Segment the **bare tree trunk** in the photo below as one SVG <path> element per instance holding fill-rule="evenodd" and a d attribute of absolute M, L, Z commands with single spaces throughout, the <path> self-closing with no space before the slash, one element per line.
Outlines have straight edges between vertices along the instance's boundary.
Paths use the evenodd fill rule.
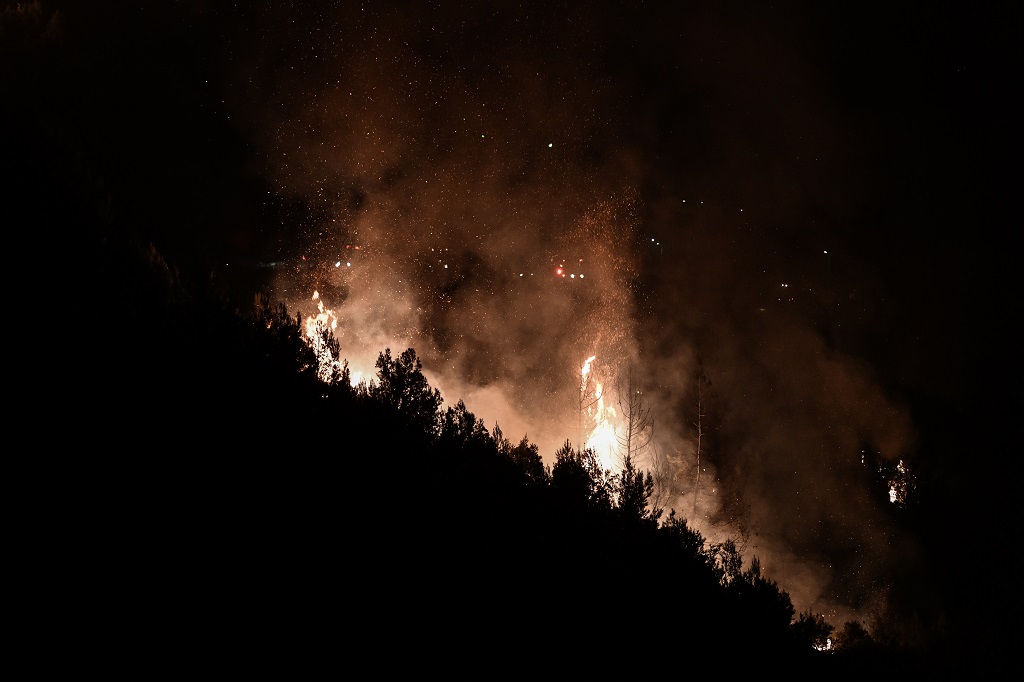
<path fill-rule="evenodd" d="M 707 413 L 706 412 L 706 392 L 710 384 L 705 375 L 702 365 L 698 365 L 696 376 L 696 389 L 695 412 L 693 425 L 696 433 L 695 457 L 696 461 L 696 474 L 694 487 L 693 518 L 696 518 L 698 502 L 701 468 L 702 440 L 705 434 Z"/>
<path fill-rule="evenodd" d="M 642 390 L 634 384 L 632 371 L 630 371 L 624 384 L 620 384 L 618 391 L 618 406 L 626 421 L 623 435 L 619 436 L 619 444 L 623 451 L 623 459 L 628 456 L 639 466 L 641 457 L 648 448 L 653 438 L 654 424 L 649 408 L 645 403 Z"/>

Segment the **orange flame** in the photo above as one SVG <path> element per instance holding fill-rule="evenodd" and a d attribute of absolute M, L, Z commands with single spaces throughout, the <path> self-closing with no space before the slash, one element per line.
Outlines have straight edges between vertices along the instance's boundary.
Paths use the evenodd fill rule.
<path fill-rule="evenodd" d="M 333 310 L 325 307 L 323 302 L 320 298 L 318 290 L 313 292 L 312 300 L 317 301 L 318 313 L 306 318 L 305 325 L 307 341 L 313 348 L 318 364 L 318 377 L 323 381 L 328 381 L 335 371 L 340 371 L 341 363 L 340 357 L 335 359 L 330 348 L 326 345 L 325 340 L 318 331 L 322 329 L 328 329 L 333 333 L 337 327 L 338 320 Z"/>
<path fill-rule="evenodd" d="M 613 470 L 617 469 L 617 459 L 618 441 L 616 421 L 617 413 L 614 407 L 605 403 L 605 393 L 602 383 L 595 380 L 594 401 L 585 406 L 588 416 L 592 418 L 593 426 L 586 439 L 585 446 L 593 451 L 600 461 L 603 469 Z M 580 391 L 581 397 L 586 397 L 588 388 L 589 377 L 596 354 L 586 360 L 581 371 L 581 382 Z"/>

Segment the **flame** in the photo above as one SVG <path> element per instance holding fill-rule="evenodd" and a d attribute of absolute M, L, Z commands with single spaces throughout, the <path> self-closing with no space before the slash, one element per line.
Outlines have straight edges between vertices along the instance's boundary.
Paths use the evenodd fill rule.
<path fill-rule="evenodd" d="M 594 380 L 593 401 L 588 404 L 590 376 L 596 355 L 592 355 L 585 362 L 581 370 L 580 394 L 581 398 L 581 409 L 585 408 L 587 415 L 592 421 L 593 425 L 585 441 L 585 447 L 591 449 L 599 459 L 603 469 L 614 470 L 618 469 L 617 462 L 618 438 L 616 421 L 618 416 L 614 407 L 605 403 L 605 392 L 601 382 Z"/>
<path fill-rule="evenodd" d="M 306 330 L 308 338 L 315 338 L 318 323 L 323 324 L 325 328 L 330 328 L 332 334 L 337 327 L 338 322 L 337 317 L 333 310 L 326 308 L 317 290 L 313 292 L 312 301 L 317 301 L 318 313 L 315 315 L 307 317 L 305 323 Z"/>
<path fill-rule="evenodd" d="M 586 442 L 586 447 L 592 449 L 601 461 L 603 469 L 613 470 L 617 468 L 615 454 L 618 448 L 618 440 L 615 422 L 617 415 L 615 408 L 605 405 L 602 383 L 597 382 L 596 387 L 598 397 L 596 405 L 593 411 L 594 427 L 590 433 Z"/>
<path fill-rule="evenodd" d="M 344 361 L 349 363 L 350 386 L 357 387 L 363 382 L 370 384 L 374 383 L 375 373 L 373 369 L 375 359 L 367 357 L 358 358 L 342 357 L 343 349 L 339 347 L 336 358 L 318 330 L 329 329 L 335 339 L 339 340 L 336 332 L 339 325 L 339 318 L 333 309 L 326 306 L 318 291 L 314 291 L 310 300 L 317 301 L 317 314 L 306 317 L 304 323 L 307 343 L 313 348 L 318 364 L 317 374 L 319 379 L 326 383 L 342 371 Z"/>
<path fill-rule="evenodd" d="M 591 370 L 591 366 L 592 362 L 596 359 L 596 355 L 591 355 L 585 362 L 582 368 L 581 375 L 581 391 L 584 390 L 586 384 L 587 378 Z"/>
<path fill-rule="evenodd" d="M 317 290 L 313 292 L 312 300 L 317 302 L 318 314 L 306 317 L 305 325 L 307 341 L 313 348 L 318 364 L 318 377 L 325 382 L 329 381 L 335 371 L 340 371 L 341 367 L 340 357 L 336 358 L 318 330 L 325 329 L 330 330 L 333 334 L 337 327 L 338 321 L 333 309 L 326 308 Z"/>

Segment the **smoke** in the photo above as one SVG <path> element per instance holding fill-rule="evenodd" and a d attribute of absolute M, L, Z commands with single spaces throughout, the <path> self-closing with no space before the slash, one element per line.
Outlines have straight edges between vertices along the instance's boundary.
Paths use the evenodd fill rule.
<path fill-rule="evenodd" d="M 850 178 L 839 157 L 835 118 L 814 92 L 814 73 L 776 33 L 752 33 L 734 19 L 710 16 L 633 16 L 643 26 L 624 38 L 609 17 L 551 8 L 340 8 L 308 16 L 269 3 L 244 19 L 244 28 L 226 35 L 228 106 L 258 153 L 257 173 L 272 181 L 278 201 L 303 207 L 283 223 L 273 252 L 275 293 L 295 314 L 312 315 L 323 305 L 353 371 L 370 378 L 378 351 L 414 347 L 449 406 L 461 398 L 472 412 L 513 441 L 527 435 L 548 462 L 566 439 L 579 446 L 593 422 L 593 397 L 581 390 L 581 369 L 593 355 L 593 380 L 620 419 L 627 376 L 651 410 L 655 433 L 639 464 L 659 472 L 660 498 L 713 542 L 733 538 L 789 591 L 798 610 L 813 609 L 837 618 L 865 615 L 882 588 L 899 536 L 885 515 L 884 500 L 867 483 L 875 453 L 894 460 L 913 451 L 915 434 L 906 410 L 889 396 L 869 364 L 847 351 L 838 328 L 857 324 L 876 284 L 851 256 L 825 259 L 827 247 L 842 254 L 843 238 L 813 219 L 842 211 L 849 200 L 829 188 Z M 696 407 L 701 375 L 707 383 L 699 419 Z"/>

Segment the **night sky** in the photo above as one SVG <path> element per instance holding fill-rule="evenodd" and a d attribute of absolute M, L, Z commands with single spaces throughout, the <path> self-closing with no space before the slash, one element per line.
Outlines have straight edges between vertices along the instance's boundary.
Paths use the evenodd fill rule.
<path fill-rule="evenodd" d="M 1020 89 L 1019 13 L 1008 4 L 651 2 L 537 3 L 217 3 L 198 1 L 153 3 L 5 2 L 0 17 L 4 124 L 15 232 L 44 229 L 52 249 L 96 237 L 128 236 L 152 242 L 167 259 L 207 272 L 237 292 L 267 288 L 294 312 L 335 322 L 342 355 L 369 377 L 378 351 L 414 347 L 449 406 L 459 401 L 515 442 L 526 434 L 549 463 L 562 442 L 586 440 L 579 407 L 580 370 L 588 358 L 613 410 L 630 378 L 653 411 L 656 437 L 642 464 L 664 474 L 663 500 L 714 541 L 733 536 L 789 592 L 798 611 L 814 609 L 837 621 L 867 617 L 895 599 L 926 620 L 942 611 L 934 597 L 949 591 L 956 604 L 990 601 L 992 594 L 959 575 L 965 558 L 944 565 L 942 547 L 1001 542 L 1012 446 L 1006 434 L 1022 415 L 1015 370 L 1014 235 L 1020 224 L 1008 201 L 1018 186 L 1015 95 Z M 693 407 L 699 369 L 713 390 L 697 486 Z M 877 479 L 892 475 L 901 460 L 917 484 L 895 504 Z"/>

